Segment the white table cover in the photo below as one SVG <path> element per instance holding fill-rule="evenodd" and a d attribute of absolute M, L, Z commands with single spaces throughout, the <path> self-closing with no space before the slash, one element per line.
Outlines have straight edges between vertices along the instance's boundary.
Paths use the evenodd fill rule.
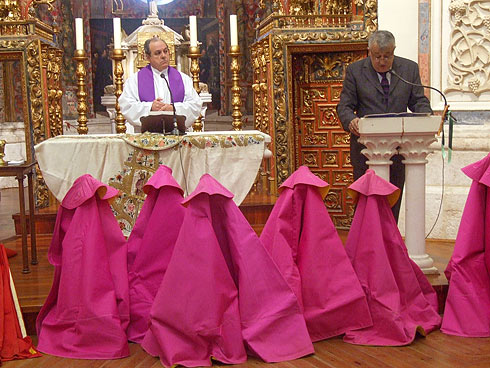
<path fill-rule="evenodd" d="M 252 186 L 264 154 L 265 142 L 270 142 L 270 137 L 258 131 L 234 131 L 222 132 L 189 133 L 183 137 L 167 136 L 152 133 L 138 134 L 56 136 L 35 146 L 35 154 L 47 186 L 56 198 L 61 201 L 76 179 L 83 174 L 90 174 L 95 178 L 120 190 L 121 194 L 112 206 L 126 235 L 130 232 L 144 200 L 143 186 L 161 164 L 169 166 L 172 170 L 175 178 L 187 194 L 191 193 L 197 185 L 201 176 L 206 173 L 210 174 L 234 194 L 234 201 L 238 205 L 242 202 Z"/>

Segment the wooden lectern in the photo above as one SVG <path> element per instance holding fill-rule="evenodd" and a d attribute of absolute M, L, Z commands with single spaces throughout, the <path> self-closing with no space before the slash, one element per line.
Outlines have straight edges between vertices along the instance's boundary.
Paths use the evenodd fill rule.
<path fill-rule="evenodd" d="M 359 141 L 367 147 L 362 152 L 368 159 L 367 164 L 380 176 L 389 182 L 389 173 L 392 156 L 398 153 L 404 157 L 405 171 L 405 242 L 410 256 L 426 274 L 435 274 L 439 272 L 433 265 L 433 261 L 425 251 L 425 167 L 427 163 L 426 157 L 431 151 L 428 146 L 436 140 L 435 136 L 439 129 L 441 122 L 441 116 L 429 116 L 425 114 L 404 114 L 386 114 L 366 116 L 360 120 L 359 125 L 360 136 Z"/>

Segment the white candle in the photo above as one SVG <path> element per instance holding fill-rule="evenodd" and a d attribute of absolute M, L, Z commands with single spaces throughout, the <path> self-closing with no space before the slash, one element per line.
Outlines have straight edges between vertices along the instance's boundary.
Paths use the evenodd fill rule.
<path fill-rule="evenodd" d="M 190 46 L 192 47 L 196 47 L 197 45 L 197 21 L 196 16 L 192 15 L 190 17 L 189 15 L 190 33 Z"/>
<path fill-rule="evenodd" d="M 121 19 L 119 18 L 115 18 L 113 19 L 114 37 L 114 49 L 121 49 Z"/>
<path fill-rule="evenodd" d="M 230 15 L 230 34 L 231 46 L 237 46 L 238 44 L 237 25 L 237 16 L 235 15 Z"/>
<path fill-rule="evenodd" d="M 82 50 L 84 49 L 83 44 L 83 19 L 81 18 L 75 18 L 75 24 L 76 44 L 76 49 L 78 50 Z"/>

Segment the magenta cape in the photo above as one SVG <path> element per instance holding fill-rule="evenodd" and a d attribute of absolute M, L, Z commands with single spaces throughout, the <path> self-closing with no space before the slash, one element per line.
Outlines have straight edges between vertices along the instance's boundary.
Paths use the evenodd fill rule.
<path fill-rule="evenodd" d="M 313 349 L 297 299 L 255 233 L 233 201 L 230 192 L 209 175 L 204 174 L 194 192 L 184 201 L 187 206 L 183 224 L 164 278 L 155 299 L 151 312 L 150 327 L 141 345 L 148 353 L 159 357 L 164 366 L 182 365 L 187 366 L 211 366 L 211 357 L 224 363 L 235 364 L 246 361 L 246 350 L 268 362 L 273 362 L 293 359 L 312 353 Z"/>
<path fill-rule="evenodd" d="M 117 195 L 117 190 L 101 183 L 89 175 L 83 175 L 75 181 L 63 200 L 58 212 L 53 236 L 48 254 L 49 262 L 55 266 L 55 273 L 52 288 L 37 318 L 38 349 L 48 354 L 71 358 L 90 359 L 109 359 L 125 357 L 129 355 L 126 332 L 129 319 L 127 264 L 127 251 L 126 242 L 107 200 Z"/>
<path fill-rule="evenodd" d="M 169 167 L 161 165 L 144 186 L 144 190 L 147 196 L 134 227 L 128 240 L 128 260 L 129 282 L 130 312 L 130 321 L 128 329 L 128 340 L 141 343 L 149 325 L 150 310 L 157 292 L 167 268 L 184 217 L 184 208 L 181 204 L 183 197 L 183 192 L 179 185 L 172 176 L 172 171 Z"/>
<path fill-rule="evenodd" d="M 490 154 L 483 159 L 462 169 L 465 174 L 473 180 L 461 220 L 452 257 L 445 271 L 449 283 L 449 287 L 441 330 L 445 333 L 455 335 L 470 337 L 490 337 L 490 331 Z"/>
<path fill-rule="evenodd" d="M 279 187 L 280 195 L 261 234 L 260 239 L 275 261 L 302 305 L 309 333 L 313 342 L 341 334 L 349 330 L 371 326 L 372 322 L 365 295 L 323 201 L 328 191 L 328 184 L 314 175 L 306 166 L 302 166 Z"/>
<path fill-rule="evenodd" d="M 343 341 L 356 344 L 404 346 L 412 342 L 417 330 L 424 335 L 439 327 L 441 319 L 437 312 L 437 297 L 418 267 L 409 257 L 406 247 L 402 239 L 391 210 L 388 198 L 396 200 L 394 194 L 398 188 L 379 177 L 370 169 L 352 185 L 350 189 L 356 192 L 353 197 L 358 197 L 357 208 L 346 243 L 346 249 L 363 288 L 366 294 L 373 322 L 372 327 L 347 332 Z"/>

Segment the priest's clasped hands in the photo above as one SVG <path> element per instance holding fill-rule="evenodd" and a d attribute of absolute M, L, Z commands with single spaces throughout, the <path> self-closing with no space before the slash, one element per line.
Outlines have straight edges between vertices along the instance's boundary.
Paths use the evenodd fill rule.
<path fill-rule="evenodd" d="M 151 107 L 151 111 L 173 111 L 173 107 L 172 104 L 170 104 L 164 103 L 162 98 L 156 98 L 153 102 Z"/>

